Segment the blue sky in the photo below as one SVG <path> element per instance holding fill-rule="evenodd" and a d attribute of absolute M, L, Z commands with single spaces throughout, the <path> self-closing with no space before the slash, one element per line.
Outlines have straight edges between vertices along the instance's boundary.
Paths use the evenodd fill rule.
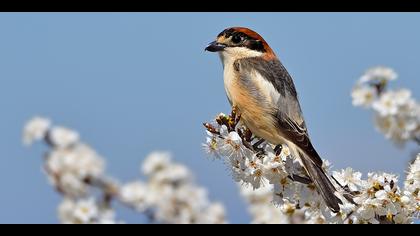
<path fill-rule="evenodd" d="M 170 150 L 176 160 L 188 166 L 195 172 L 198 183 L 208 188 L 212 199 L 222 201 L 227 208 L 230 223 L 245 223 L 250 220 L 235 185 L 222 163 L 208 159 L 200 147 L 205 138 L 201 124 L 221 112 L 230 112 L 223 88 L 221 63 L 216 55 L 204 52 L 205 45 L 227 26 L 244 26 L 253 28 L 267 40 L 294 78 L 313 142 L 322 156 L 332 162 L 335 168 L 352 167 L 365 173 L 375 170 L 402 174 L 415 146 L 409 145 L 402 149 L 395 147 L 373 128 L 371 113 L 351 106 L 350 89 L 364 70 L 371 66 L 384 65 L 394 68 L 401 77 L 391 86 L 410 88 L 419 100 L 420 34 L 418 27 L 420 14 L 413 13 L 144 13 L 0 13 L 0 106 L 1 110 L 0 129 L 0 185 L 2 189 L 0 199 L 0 223 L 56 223 L 56 207 L 61 199 L 47 183 L 41 169 L 44 145 L 37 145 L 28 149 L 21 144 L 21 131 L 25 121 L 35 115 L 47 116 L 55 122 L 78 130 L 84 140 L 106 158 L 109 173 L 124 181 L 139 177 L 139 164 L 148 153 L 154 150 Z M 119 217 L 130 223 L 144 222 L 144 218 L 127 210 L 120 210 Z"/>

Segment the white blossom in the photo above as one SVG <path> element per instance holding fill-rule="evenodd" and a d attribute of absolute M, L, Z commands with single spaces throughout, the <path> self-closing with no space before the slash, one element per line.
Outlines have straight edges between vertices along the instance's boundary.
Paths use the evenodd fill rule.
<path fill-rule="evenodd" d="M 79 134 L 76 132 L 67 128 L 58 126 L 59 127 L 53 127 L 50 132 L 49 134 L 49 138 L 53 145 L 58 148 L 67 148 L 75 144 L 79 141 Z"/>
<path fill-rule="evenodd" d="M 396 80 L 398 76 L 396 72 L 392 69 L 387 67 L 381 66 L 377 66 L 367 70 L 364 75 L 363 74 L 359 80 L 360 83 L 364 83 L 374 81 L 383 81 L 381 80 L 389 81 Z"/>
<path fill-rule="evenodd" d="M 143 211 L 153 212 L 153 216 L 158 222 L 183 224 L 192 223 L 222 223 L 226 222 L 224 208 L 220 203 L 214 203 L 210 202 L 207 196 L 207 192 L 204 188 L 197 186 L 194 182 L 192 173 L 186 166 L 173 162 L 170 154 L 166 152 L 154 152 L 146 158 L 141 168 L 148 178 L 147 182 L 144 185 L 139 183 L 130 185 L 123 186 L 122 191 L 122 195 L 126 203 L 132 204 L 138 211 Z"/>
<path fill-rule="evenodd" d="M 74 218 L 76 222 L 85 223 L 90 223 L 94 221 L 94 220 L 98 218 L 99 211 L 94 199 L 88 199 L 86 200 L 81 200 L 76 203 L 73 213 Z"/>
<path fill-rule="evenodd" d="M 45 138 L 46 135 L 50 127 L 51 123 L 48 119 L 40 117 L 34 117 L 34 118 L 27 122 L 24 128 L 23 133 L 23 143 L 26 145 L 31 145 L 34 141 L 38 141 Z"/>
<path fill-rule="evenodd" d="M 209 137 L 207 137 L 207 139 L 205 143 L 203 144 L 202 145 L 203 148 L 208 155 L 216 158 L 220 158 L 220 156 L 217 152 L 218 145 L 215 139 L 213 139 Z M 211 135 L 210 133 L 209 135 Z"/>
<path fill-rule="evenodd" d="M 342 172 L 334 171 L 333 174 L 334 178 L 342 185 L 344 186 L 348 186 L 351 191 L 355 191 L 359 190 L 361 185 L 362 185 L 362 179 L 361 181 L 362 174 L 359 172 L 354 172 L 352 168 L 348 167 L 348 168 L 340 171 Z"/>
<path fill-rule="evenodd" d="M 69 224 L 74 223 L 74 210 L 76 205 L 74 201 L 68 198 L 65 198 L 60 204 L 58 207 L 58 216 L 61 223 L 65 224 Z"/>
<path fill-rule="evenodd" d="M 93 223 L 97 219 L 99 215 L 99 210 L 93 198 L 86 199 L 82 199 L 77 201 L 72 200 L 66 197 L 59 206 L 58 209 L 58 213 L 60 221 L 65 224 L 82 224 Z"/>
<path fill-rule="evenodd" d="M 407 178 L 405 183 L 405 187 L 407 191 L 414 192 L 419 191 L 420 185 L 420 153 L 412 164 L 411 164 L 407 174 Z"/>
<path fill-rule="evenodd" d="M 167 168 L 171 161 L 171 157 L 170 153 L 166 152 L 153 152 L 147 156 L 141 169 L 142 169 L 142 173 L 148 176 L 155 172 L 156 172 L 162 169 L 167 169 Z"/>
<path fill-rule="evenodd" d="M 205 210 L 202 214 L 200 214 L 197 221 L 200 222 L 204 222 L 210 224 L 210 223 L 215 224 L 219 224 L 226 223 L 226 214 L 225 209 L 222 203 L 218 202 L 214 202 L 216 203 L 211 203 Z"/>
<path fill-rule="evenodd" d="M 159 221 L 169 223 L 183 224 L 192 223 L 198 223 L 199 216 L 201 211 L 206 210 L 201 207 L 207 206 L 208 202 L 206 197 L 207 193 L 203 188 L 197 188 L 192 186 L 186 185 L 181 185 L 180 187 L 174 188 L 169 193 L 171 194 L 162 194 L 160 198 L 157 202 L 156 213 L 155 215 Z"/>
<path fill-rule="evenodd" d="M 417 217 L 420 216 L 420 154 L 418 154 L 416 159 L 415 160 L 410 166 L 408 171 L 406 180 L 404 183 L 405 190 L 404 193 L 405 197 L 401 199 L 404 205 L 412 207 L 411 208 L 411 209 Z"/>
<path fill-rule="evenodd" d="M 246 201 L 248 206 L 248 210 L 252 217 L 252 224 L 281 224 L 290 223 L 290 219 L 282 210 L 278 208 L 272 203 L 273 195 L 273 187 L 269 185 L 263 186 L 257 189 L 250 188 L 244 185 L 239 185 L 241 194 Z"/>
<path fill-rule="evenodd" d="M 122 224 L 125 222 L 118 220 L 117 222 L 116 217 L 116 215 L 114 211 L 115 210 L 105 208 L 100 210 L 99 216 L 97 220 L 96 224 Z"/>
<path fill-rule="evenodd" d="M 352 103 L 354 106 L 358 106 L 369 107 L 372 103 L 374 100 L 376 95 L 375 93 L 375 89 L 371 87 L 365 86 L 356 86 L 353 90 L 351 94 L 351 95 L 353 99 Z"/>
<path fill-rule="evenodd" d="M 392 91 L 384 92 L 377 101 L 374 102 L 372 106 L 374 110 L 378 112 L 379 115 L 383 116 L 396 115 L 398 112 L 400 107 L 407 105 L 411 98 L 411 92 L 407 90 L 403 89 L 404 90 Z"/>
<path fill-rule="evenodd" d="M 54 149 L 48 153 L 46 160 L 46 169 L 51 183 L 64 193 L 70 196 L 80 196 L 86 193 L 87 186 L 85 182 L 86 179 L 99 177 L 104 173 L 105 165 L 101 157 L 97 155 L 97 153 L 87 145 L 79 143 L 68 149 Z"/>
<path fill-rule="evenodd" d="M 58 213 L 60 222 L 64 224 L 113 224 L 122 223 L 115 220 L 115 213 L 112 209 L 100 207 L 97 203 L 93 198 L 80 199 L 76 200 L 65 198 L 61 203 L 58 208 Z"/>
<path fill-rule="evenodd" d="M 241 165 L 242 169 L 244 167 L 245 157 L 248 155 L 252 155 L 251 153 L 246 150 L 242 144 L 241 138 L 239 137 L 238 133 L 234 132 L 227 133 L 222 131 L 227 127 L 223 126 L 221 128 L 221 135 L 226 135 L 224 139 L 219 139 L 218 144 L 218 149 L 217 153 L 222 156 L 229 157 L 229 162 Z"/>
<path fill-rule="evenodd" d="M 137 210 L 140 211 L 144 211 L 148 208 L 151 201 L 148 187 L 145 183 L 138 181 L 134 181 L 136 182 L 128 183 L 126 184 L 121 187 L 120 193 L 120 197 L 123 202 L 132 206 Z"/>

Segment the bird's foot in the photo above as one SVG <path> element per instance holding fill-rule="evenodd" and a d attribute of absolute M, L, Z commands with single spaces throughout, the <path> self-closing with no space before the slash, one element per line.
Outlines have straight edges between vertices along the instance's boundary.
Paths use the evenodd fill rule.
<path fill-rule="evenodd" d="M 240 121 L 241 117 L 241 115 L 238 108 L 236 107 L 238 106 L 232 106 L 231 116 L 230 114 L 232 124 L 229 126 L 231 126 L 233 130 L 235 130 L 237 126 Z"/>

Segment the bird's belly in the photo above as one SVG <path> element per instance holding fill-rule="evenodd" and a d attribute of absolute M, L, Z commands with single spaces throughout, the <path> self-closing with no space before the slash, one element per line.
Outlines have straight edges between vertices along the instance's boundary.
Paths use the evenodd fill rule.
<path fill-rule="evenodd" d="M 267 117 L 267 115 L 263 116 L 259 116 L 257 117 L 251 113 L 247 112 L 246 108 L 243 112 L 241 111 L 242 117 L 241 115 L 241 120 L 244 124 L 244 125 L 250 129 L 252 133 L 256 136 L 264 139 L 270 143 L 276 145 L 285 143 L 285 141 L 281 134 L 280 130 L 275 126 L 273 119 Z"/>
<path fill-rule="evenodd" d="M 260 101 L 249 93 L 247 89 L 242 88 L 239 83 L 232 86 L 226 86 L 226 90 L 227 94 L 232 106 L 235 106 L 238 110 L 238 112 L 241 116 L 241 121 L 246 127 L 250 129 L 253 134 L 268 141 L 269 142 L 276 145 L 284 143 L 280 130 L 277 128 L 275 119 L 272 113 L 274 108 L 270 107 L 266 102 Z"/>

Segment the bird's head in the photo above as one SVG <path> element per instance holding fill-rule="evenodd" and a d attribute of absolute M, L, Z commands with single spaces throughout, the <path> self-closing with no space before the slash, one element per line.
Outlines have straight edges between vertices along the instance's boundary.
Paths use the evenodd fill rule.
<path fill-rule="evenodd" d="M 266 42 L 259 34 L 252 30 L 244 27 L 231 27 L 233 28 L 228 28 L 219 33 L 215 41 L 211 42 L 205 49 L 206 51 L 215 52 L 219 52 L 223 60 L 226 59 L 233 60 L 245 58 L 256 57 L 261 57 L 266 60 L 276 59 L 276 56 L 273 51 Z"/>

